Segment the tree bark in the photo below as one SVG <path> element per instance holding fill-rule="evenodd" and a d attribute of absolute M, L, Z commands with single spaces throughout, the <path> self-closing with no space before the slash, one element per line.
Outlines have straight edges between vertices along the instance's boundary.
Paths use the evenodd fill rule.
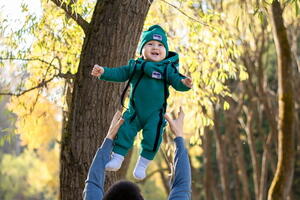
<path fill-rule="evenodd" d="M 279 125 L 278 134 L 278 160 L 276 172 L 269 190 L 268 196 L 268 200 L 283 200 L 288 199 L 290 192 L 293 179 L 294 169 L 295 155 L 293 123 L 294 123 L 294 99 L 292 79 L 292 61 L 291 50 L 287 36 L 287 32 L 283 22 L 282 9 L 278 0 L 273 0 L 271 7 L 271 22 L 277 55 L 278 69 L 278 74 L 279 114 L 278 121 Z"/>
<path fill-rule="evenodd" d="M 97 80 L 90 75 L 93 65 L 97 63 L 104 66 L 114 67 L 127 64 L 127 61 L 134 56 L 135 51 L 150 4 L 148 0 L 116 0 L 112 1 L 106 0 L 97 1 L 89 28 L 84 39 L 79 65 L 74 84 L 71 103 L 66 121 L 66 126 L 62 135 L 60 162 L 60 199 L 69 200 L 82 199 L 82 193 L 90 164 L 95 153 L 105 136 L 112 118 L 119 106 L 120 94 L 124 84 L 109 83 Z M 124 177 L 125 169 L 122 174 L 114 173 L 109 173 L 106 177 L 106 188 L 112 184 L 121 177 Z"/>
<path fill-rule="evenodd" d="M 260 191 L 259 195 L 258 200 L 264 200 L 266 197 L 267 184 L 268 170 L 268 161 L 272 160 L 271 159 L 271 148 L 272 138 L 275 136 L 271 133 L 273 132 L 271 130 L 269 134 L 268 134 L 266 142 L 263 145 L 263 151 L 261 169 L 260 186 L 259 193 Z"/>
<path fill-rule="evenodd" d="M 213 200 L 213 193 L 211 189 L 212 188 L 215 186 L 212 184 L 214 177 L 213 178 L 212 163 L 211 153 L 212 141 L 212 136 L 209 132 L 209 129 L 205 127 L 203 140 L 204 154 L 204 188 L 205 200 Z"/>
<path fill-rule="evenodd" d="M 244 151 L 238 130 L 239 128 L 237 123 L 238 119 L 238 116 L 241 110 L 244 101 L 240 101 L 237 106 L 231 108 L 228 112 L 225 113 L 225 117 L 227 122 L 226 125 L 226 132 L 227 136 L 231 139 L 233 145 L 230 145 L 230 148 L 234 149 L 235 154 L 235 158 L 234 160 L 238 169 L 237 174 L 241 183 L 243 200 L 250 200 L 251 198 L 249 190 L 248 177 L 246 172 L 246 168 Z M 231 105 L 235 105 L 232 102 Z"/>
<path fill-rule="evenodd" d="M 245 125 L 245 130 L 247 135 L 247 139 L 250 151 L 251 158 L 253 169 L 253 177 L 255 196 L 257 200 L 259 197 L 259 189 L 260 189 L 259 185 L 260 175 L 258 159 L 257 153 L 255 145 L 254 131 L 253 127 L 254 119 L 254 112 L 250 106 L 250 108 L 251 110 L 246 109 L 246 107 L 245 106 L 244 110 L 246 114 L 247 118 L 247 125 Z"/>
<path fill-rule="evenodd" d="M 223 196 L 223 200 L 229 200 L 230 198 L 229 182 L 228 173 L 228 165 L 225 155 L 224 141 L 220 132 L 220 126 L 219 117 L 218 119 L 219 114 L 217 110 L 217 108 L 215 108 L 214 111 L 214 124 L 216 144 L 217 157 L 218 163 L 218 167 L 220 172 L 220 176 L 222 188 Z"/>
<path fill-rule="evenodd" d="M 192 194 L 191 198 L 194 199 L 199 199 L 201 195 L 201 189 L 202 181 L 201 176 L 199 172 L 199 169 L 194 167 L 192 163 L 192 162 L 190 163 L 191 167 L 192 181 Z M 190 161 L 192 160 L 190 155 L 189 154 L 189 159 Z"/>

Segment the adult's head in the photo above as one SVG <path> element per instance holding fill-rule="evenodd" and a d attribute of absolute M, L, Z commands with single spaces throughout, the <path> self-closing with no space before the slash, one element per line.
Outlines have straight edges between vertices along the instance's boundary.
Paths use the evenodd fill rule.
<path fill-rule="evenodd" d="M 111 186 L 106 193 L 103 198 L 103 200 L 144 200 L 141 194 L 140 188 L 134 183 L 129 181 L 124 181 L 124 180 L 116 183 Z"/>

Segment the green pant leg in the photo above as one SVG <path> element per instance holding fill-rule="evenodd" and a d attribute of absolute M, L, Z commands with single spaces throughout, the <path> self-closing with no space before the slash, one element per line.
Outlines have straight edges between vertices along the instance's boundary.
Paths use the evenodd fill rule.
<path fill-rule="evenodd" d="M 133 145 L 134 140 L 137 133 L 141 128 L 141 126 L 138 118 L 136 117 L 131 123 L 131 116 L 127 113 L 125 112 L 123 116 L 124 120 L 124 122 L 119 129 L 117 135 L 116 139 L 114 141 L 114 145 L 113 152 L 121 155 L 126 156 L 129 150 Z"/>
<path fill-rule="evenodd" d="M 160 145 L 162 141 L 162 136 L 164 128 L 166 124 L 164 117 L 162 123 L 162 124 L 159 130 L 159 132 L 156 130 L 158 130 L 159 121 L 161 120 L 160 115 L 160 111 L 156 111 L 158 112 L 155 112 L 147 119 L 143 128 L 143 138 L 141 144 L 142 148 L 141 152 L 141 156 L 148 159 L 149 160 L 153 160 L 156 154 L 159 149 Z M 158 139 L 157 147 L 154 151 L 154 147 L 157 133 L 158 132 L 159 136 Z"/>

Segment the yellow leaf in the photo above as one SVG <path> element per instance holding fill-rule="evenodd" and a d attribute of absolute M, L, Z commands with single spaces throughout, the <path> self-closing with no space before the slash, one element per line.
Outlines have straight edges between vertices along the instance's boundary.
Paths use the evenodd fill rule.
<path fill-rule="evenodd" d="M 228 110 L 230 107 L 230 105 L 226 100 L 223 105 L 223 109 L 226 110 Z"/>

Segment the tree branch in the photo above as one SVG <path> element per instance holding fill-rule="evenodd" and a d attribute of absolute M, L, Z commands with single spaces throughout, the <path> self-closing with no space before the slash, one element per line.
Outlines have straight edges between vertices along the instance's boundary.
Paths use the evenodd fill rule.
<path fill-rule="evenodd" d="M 50 66 L 55 67 L 54 65 L 42 59 L 38 58 L 33 58 L 35 57 L 29 58 L 25 58 L 9 57 L 0 57 L 0 60 L 12 60 L 27 61 L 39 61 L 45 64 L 52 65 Z"/>
<path fill-rule="evenodd" d="M 75 77 L 75 75 L 69 72 L 65 73 L 61 73 L 61 70 L 62 66 L 60 60 L 58 57 L 54 57 L 50 63 L 48 61 L 38 58 L 33 58 L 35 57 L 29 58 L 24 58 L 8 57 L 0 57 L 0 60 L 11 60 L 28 61 L 37 61 L 41 62 L 45 64 L 47 64 L 52 67 L 59 72 L 54 76 L 57 77 L 68 79 L 74 79 Z M 59 63 L 59 68 L 58 68 L 54 65 L 51 63 L 56 59 L 57 59 Z M 48 69 L 47 70 L 48 72 Z"/>
<path fill-rule="evenodd" d="M 59 73 L 50 78 L 51 79 L 46 80 L 42 80 L 40 83 L 33 87 L 23 91 L 15 93 L 9 92 L 1 92 L 0 90 L 0 96 L 16 96 L 18 97 L 35 89 L 42 88 L 42 87 L 46 87 L 48 83 L 52 81 L 54 78 L 58 78 L 73 79 L 75 76 L 69 72 L 65 73 Z"/>
<path fill-rule="evenodd" d="M 37 89 L 43 87 L 44 87 L 56 77 L 58 76 L 54 76 L 49 79 L 47 80 L 42 80 L 42 82 L 41 82 L 37 85 L 33 87 L 26 90 L 22 91 L 18 93 L 14 93 L 8 92 L 9 93 L 1 92 L 0 93 L 0 97 L 1 95 L 5 96 L 3 95 L 12 96 L 16 96 L 18 97 L 22 95 L 35 89 Z"/>
<path fill-rule="evenodd" d="M 70 4 L 69 5 L 65 3 L 60 0 L 50 0 L 59 7 L 63 9 L 67 15 L 68 16 L 72 18 L 83 30 L 86 35 L 87 32 L 89 27 L 89 23 L 79 14 L 73 11 L 72 12 L 72 8 Z"/>
<path fill-rule="evenodd" d="M 43 79 L 40 83 L 33 87 L 26 90 L 15 93 L 9 92 L 1 92 L 0 90 L 0 97 L 1 95 L 12 96 L 16 96 L 18 97 L 26 93 L 39 88 L 46 87 L 48 83 L 52 81 L 55 78 L 60 77 L 58 78 L 70 79 L 74 79 L 75 77 L 75 75 L 69 72 L 65 73 L 63 73 L 61 72 L 61 68 L 62 68 L 60 60 L 58 57 L 54 57 L 50 63 L 49 62 L 39 58 L 18 58 L 10 57 L 6 58 L 0 57 L 0 60 L 11 60 L 30 61 L 38 61 L 49 65 L 47 69 Z M 46 80 L 45 79 L 50 68 L 51 67 L 52 67 L 58 72 L 51 77 L 50 79 Z M 59 68 L 58 68 L 54 65 L 51 63 L 56 59 L 57 59 L 59 63 Z"/>
<path fill-rule="evenodd" d="M 53 79 L 58 77 L 61 78 L 70 79 L 74 79 L 75 77 L 76 76 L 70 73 L 71 72 L 63 73 L 59 72 L 59 73 L 50 78 L 51 79 L 45 80 L 45 79 L 40 82 L 40 83 L 33 87 L 23 91 L 17 93 L 7 92 L 1 92 L 0 90 L 0 96 L 16 96 L 18 97 L 22 95 L 35 89 L 42 88 L 42 87 L 46 87 L 48 83 L 52 81 Z"/>
<path fill-rule="evenodd" d="M 214 27 L 204 22 L 200 21 L 197 19 L 190 16 L 183 11 L 181 9 L 165 0 L 160 0 L 163 2 L 167 4 L 175 9 L 188 18 L 205 26 L 211 27 L 214 28 Z"/>

